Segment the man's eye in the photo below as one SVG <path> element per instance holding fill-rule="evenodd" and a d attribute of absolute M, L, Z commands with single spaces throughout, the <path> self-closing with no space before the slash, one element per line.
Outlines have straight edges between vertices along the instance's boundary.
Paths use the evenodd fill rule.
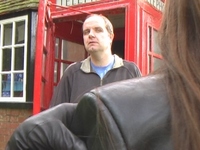
<path fill-rule="evenodd" d="M 85 35 L 88 35 L 89 34 L 89 30 L 87 30 L 83 31 L 84 36 Z"/>
<path fill-rule="evenodd" d="M 100 28 L 96 28 L 95 31 L 97 32 L 101 32 L 104 31 Z"/>

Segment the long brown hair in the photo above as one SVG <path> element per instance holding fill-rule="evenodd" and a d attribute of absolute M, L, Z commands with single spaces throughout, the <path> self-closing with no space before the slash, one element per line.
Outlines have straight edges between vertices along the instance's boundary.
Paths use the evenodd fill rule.
<path fill-rule="evenodd" d="M 172 134 L 174 145 L 174 150 L 200 150 L 200 0 L 166 0 L 166 4 L 163 17 L 163 21 L 161 27 L 159 36 L 159 40 L 163 57 L 165 64 L 165 71 L 166 75 L 167 87 L 170 97 L 169 99 L 171 107 L 172 123 Z"/>

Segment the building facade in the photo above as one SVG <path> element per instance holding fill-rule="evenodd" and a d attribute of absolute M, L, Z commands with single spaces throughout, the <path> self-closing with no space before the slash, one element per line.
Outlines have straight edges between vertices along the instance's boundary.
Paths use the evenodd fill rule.
<path fill-rule="evenodd" d="M 4 150 L 5 144 L 15 128 L 25 119 L 32 115 L 33 101 L 33 79 L 35 50 L 37 19 L 37 12 L 38 8 L 39 0 L 14 0 L 1 0 L 0 3 L 0 67 L 0 126 L 0 150 Z"/>

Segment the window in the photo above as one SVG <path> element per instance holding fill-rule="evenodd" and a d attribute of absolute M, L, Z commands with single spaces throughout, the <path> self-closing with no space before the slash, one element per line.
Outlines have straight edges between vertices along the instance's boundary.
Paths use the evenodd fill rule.
<path fill-rule="evenodd" d="M 161 54 L 161 52 L 158 45 L 157 38 L 157 29 L 156 31 L 153 27 L 149 26 L 148 29 L 148 53 L 147 51 L 148 57 L 148 73 L 149 73 L 159 68 L 162 63 Z"/>
<path fill-rule="evenodd" d="M 83 3 L 86 3 L 98 1 L 99 0 L 56 0 L 56 3 L 59 5 L 67 6 L 71 6 Z"/>
<path fill-rule="evenodd" d="M 55 56 L 54 73 L 54 85 L 58 85 L 57 84 L 62 76 L 65 70 L 71 63 L 83 60 L 84 58 L 85 60 L 85 50 L 83 45 L 76 43 L 65 40 L 58 38 L 56 38 L 55 51 Z"/>
<path fill-rule="evenodd" d="M 0 66 L 0 82 L 1 80 L 0 89 L 0 102 L 25 102 L 26 94 L 26 78 L 27 50 L 27 36 L 28 32 L 27 31 L 28 21 L 28 17 L 27 15 L 25 16 L 17 17 L 4 20 L 0 20 L 0 61 L 1 59 Z"/>

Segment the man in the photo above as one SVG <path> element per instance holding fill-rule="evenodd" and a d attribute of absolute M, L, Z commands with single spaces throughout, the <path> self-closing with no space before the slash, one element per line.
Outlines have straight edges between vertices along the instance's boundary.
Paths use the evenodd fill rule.
<path fill-rule="evenodd" d="M 84 45 L 86 50 L 90 56 L 81 62 L 77 62 L 69 66 L 64 73 L 62 78 L 57 86 L 52 98 L 51 102 L 50 107 L 52 107 L 61 103 L 67 102 L 68 103 L 77 103 L 82 95 L 94 88 L 110 83 L 118 81 L 138 77 L 142 76 L 138 68 L 135 63 L 126 61 L 116 55 L 113 55 L 111 49 L 113 38 L 114 38 L 113 27 L 110 21 L 105 17 L 101 15 L 93 14 L 88 16 L 83 24 L 83 35 Z"/>

